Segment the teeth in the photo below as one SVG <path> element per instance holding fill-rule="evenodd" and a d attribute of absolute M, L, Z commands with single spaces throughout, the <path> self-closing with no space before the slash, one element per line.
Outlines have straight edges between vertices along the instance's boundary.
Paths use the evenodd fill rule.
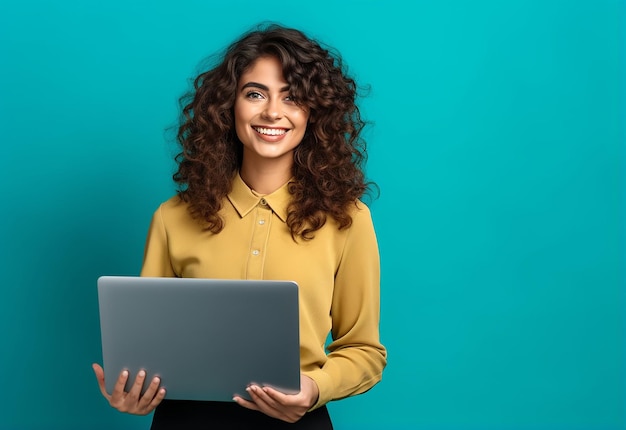
<path fill-rule="evenodd" d="M 274 136 L 281 135 L 285 134 L 287 130 L 283 129 L 266 128 L 258 127 L 254 127 L 255 130 L 260 133 L 266 135 Z"/>

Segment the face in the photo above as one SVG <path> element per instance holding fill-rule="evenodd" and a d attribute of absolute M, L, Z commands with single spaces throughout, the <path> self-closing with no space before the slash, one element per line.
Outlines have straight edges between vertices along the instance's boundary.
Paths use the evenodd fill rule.
<path fill-rule="evenodd" d="M 293 162 L 293 151 L 301 141 L 305 133 L 309 116 L 308 110 L 297 105 L 290 96 L 289 87 L 284 78 L 279 60 L 273 57 L 261 57 L 240 77 L 234 109 L 235 125 L 237 136 L 243 144 L 243 163 L 260 163 L 274 165 L 290 169 Z"/>

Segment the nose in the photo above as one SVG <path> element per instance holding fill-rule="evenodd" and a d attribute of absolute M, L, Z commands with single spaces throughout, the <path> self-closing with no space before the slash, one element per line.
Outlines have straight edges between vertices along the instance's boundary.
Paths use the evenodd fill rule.
<path fill-rule="evenodd" d="M 280 102 L 281 101 L 274 98 L 267 101 L 263 114 L 267 119 L 274 120 L 280 119 L 282 116 L 282 110 Z"/>

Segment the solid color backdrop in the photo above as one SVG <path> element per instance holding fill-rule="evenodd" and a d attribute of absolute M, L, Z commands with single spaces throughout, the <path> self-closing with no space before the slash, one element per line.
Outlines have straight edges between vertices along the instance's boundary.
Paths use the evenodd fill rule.
<path fill-rule="evenodd" d="M 111 409 L 100 395 L 90 365 L 101 358 L 95 279 L 102 274 L 134 275 L 139 273 L 145 236 L 153 210 L 173 193 L 172 131 L 178 116 L 177 100 L 203 60 L 263 19 L 298 27 L 339 50 L 356 80 L 371 88 L 361 104 L 364 116 L 372 122 L 365 135 L 369 142 L 368 176 L 380 185 L 381 197 L 371 203 L 382 254 L 382 339 L 390 351 L 383 382 L 364 395 L 329 404 L 338 429 L 626 429 L 624 246 L 625 88 L 625 5 L 619 0 L 577 1 L 554 0 L 330 1 L 284 3 L 143 0 L 57 1 L 33 0 L 0 4 L 0 189 L 3 200 L 0 227 L 0 330 L 0 429 L 143 429 L 150 418 L 126 416 Z"/>

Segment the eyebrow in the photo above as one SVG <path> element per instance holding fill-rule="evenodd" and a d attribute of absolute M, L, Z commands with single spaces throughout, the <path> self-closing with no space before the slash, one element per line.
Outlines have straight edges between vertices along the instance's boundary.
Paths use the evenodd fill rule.
<path fill-rule="evenodd" d="M 247 88 L 258 88 L 265 91 L 269 91 L 269 87 L 263 84 L 255 82 L 249 82 L 242 86 L 242 90 L 243 90 Z M 280 89 L 280 92 L 284 92 L 289 91 L 290 86 L 288 85 Z"/>

